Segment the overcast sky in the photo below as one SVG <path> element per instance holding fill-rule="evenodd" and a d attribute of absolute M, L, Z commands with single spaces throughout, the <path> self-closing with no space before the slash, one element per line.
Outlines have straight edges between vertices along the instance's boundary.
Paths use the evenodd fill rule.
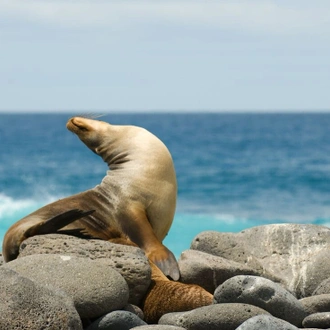
<path fill-rule="evenodd" d="M 175 0 L 130 1 L 70 0 L 0 0 L 0 111 L 32 111 L 109 111 L 128 110 L 132 111 L 225 110 L 330 110 L 330 0 L 279 0 L 213 1 Z"/>

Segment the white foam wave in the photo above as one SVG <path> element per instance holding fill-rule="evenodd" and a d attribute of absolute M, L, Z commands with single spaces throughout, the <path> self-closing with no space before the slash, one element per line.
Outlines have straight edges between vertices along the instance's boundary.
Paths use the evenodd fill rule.
<path fill-rule="evenodd" d="M 38 208 L 55 200 L 59 197 L 51 196 L 44 196 L 43 198 L 33 199 L 26 198 L 18 199 L 5 195 L 7 194 L 0 193 L 0 221 L 1 223 L 10 221 L 12 217 L 21 214 L 24 216 L 30 213 Z"/>

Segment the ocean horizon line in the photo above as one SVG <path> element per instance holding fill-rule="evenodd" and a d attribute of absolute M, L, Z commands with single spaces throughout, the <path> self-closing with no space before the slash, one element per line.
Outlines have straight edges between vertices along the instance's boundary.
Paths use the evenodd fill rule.
<path fill-rule="evenodd" d="M 48 114 L 57 115 L 73 114 L 88 115 L 94 115 L 96 114 L 100 116 L 113 114 L 116 115 L 132 115 L 147 114 L 158 115 L 195 114 L 193 115 L 202 114 L 200 115 L 213 114 L 238 115 L 248 114 L 255 115 L 270 115 L 277 114 L 275 115 L 296 114 L 330 114 L 330 108 L 328 109 L 269 109 L 265 110 L 257 109 L 236 109 L 226 110 L 204 109 L 195 110 L 187 109 L 179 109 L 175 110 L 167 109 L 144 109 L 146 110 L 139 109 L 135 110 L 131 109 L 122 109 L 104 110 L 96 109 L 90 110 L 84 109 L 80 110 L 74 109 L 49 110 L 31 109 L 24 109 L 10 110 L 0 109 L 0 115 L 23 115 L 31 114 L 50 115 Z"/>

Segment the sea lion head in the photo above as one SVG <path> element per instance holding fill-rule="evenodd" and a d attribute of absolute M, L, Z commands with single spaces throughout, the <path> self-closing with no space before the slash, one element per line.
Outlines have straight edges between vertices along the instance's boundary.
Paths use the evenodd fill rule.
<path fill-rule="evenodd" d="M 72 132 L 77 135 L 82 142 L 95 153 L 99 155 L 99 148 L 105 141 L 105 137 L 110 135 L 109 132 L 112 126 L 105 122 L 82 117 L 73 117 L 68 120 L 66 127 Z"/>

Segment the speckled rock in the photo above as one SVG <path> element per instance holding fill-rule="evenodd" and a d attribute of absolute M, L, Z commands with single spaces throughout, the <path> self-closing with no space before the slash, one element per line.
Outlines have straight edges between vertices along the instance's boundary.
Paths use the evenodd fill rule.
<path fill-rule="evenodd" d="M 303 326 L 306 328 L 314 327 L 315 328 L 325 329 L 330 328 L 330 312 L 321 312 L 323 313 L 318 313 L 312 314 L 306 317 L 303 321 Z"/>
<path fill-rule="evenodd" d="M 135 330 L 185 330 L 185 328 L 179 327 L 178 326 L 164 325 L 154 324 L 156 325 L 150 325 L 140 326 L 132 328 L 132 330 L 134 329 Z"/>
<path fill-rule="evenodd" d="M 130 312 L 126 311 L 114 311 L 101 317 L 91 324 L 86 330 L 128 330 L 141 325 L 146 325 L 147 323 L 142 320 L 136 315 Z"/>
<path fill-rule="evenodd" d="M 189 284 L 195 284 L 199 285 L 211 293 L 221 284 L 228 279 L 236 275 L 259 275 L 256 271 L 240 263 L 199 251 L 195 250 L 186 250 L 181 255 L 178 261 L 181 276 L 179 281 Z"/>
<path fill-rule="evenodd" d="M 298 328 L 291 324 L 281 319 L 272 316 L 266 315 L 258 315 L 249 319 L 240 325 L 236 330 L 298 330 Z"/>
<path fill-rule="evenodd" d="M 115 244 L 101 240 L 92 240 L 81 239 L 73 236 L 53 234 L 42 235 L 31 237 L 26 240 L 21 244 L 19 257 L 36 254 L 54 254 L 69 255 L 93 259 L 109 259 L 107 262 L 109 266 L 114 267 L 125 279 L 128 285 L 130 292 L 129 302 L 138 306 L 145 295 L 151 281 L 151 271 L 149 263 L 143 251 L 137 247 Z"/>
<path fill-rule="evenodd" d="M 72 300 L 60 290 L 47 288 L 18 274 L 12 270 L 0 266 L 0 329 L 13 330 L 17 330 L 21 329 L 28 330 L 42 329 L 57 330 L 82 330 L 82 324 L 79 316 L 75 308 Z"/>
<path fill-rule="evenodd" d="M 289 291 L 293 293 L 299 298 L 311 295 L 315 289 L 324 279 L 324 275 L 330 273 L 330 258 L 321 258 L 324 252 L 330 250 L 330 228 L 317 225 L 283 224 L 273 224 L 271 225 L 258 226 L 236 233 L 203 232 L 196 236 L 191 244 L 191 248 L 218 256 L 241 263 L 252 268 L 264 277 L 283 284 Z M 315 265 L 314 260 L 318 260 L 317 263 L 323 271 L 323 274 L 315 272 Z M 321 266 L 322 260 L 324 260 L 322 267 Z"/>
<path fill-rule="evenodd" d="M 234 330 L 241 324 L 248 319 L 256 315 L 265 314 L 269 314 L 268 312 L 258 307 L 246 304 L 242 304 L 234 303 L 228 304 L 219 304 L 202 307 L 186 312 L 169 313 L 162 316 L 158 323 L 179 326 L 189 330 Z"/>
<path fill-rule="evenodd" d="M 82 318 L 87 318 L 98 317 L 116 309 L 120 309 L 127 305 L 129 292 L 127 284 L 123 277 L 113 268 L 108 266 L 107 259 L 92 260 L 88 258 L 81 258 L 70 256 L 50 255 L 33 255 L 20 258 L 5 264 L 2 267 L 14 270 L 20 274 L 38 283 L 47 287 L 53 287 L 61 289 L 71 297 L 78 312 Z"/>
<path fill-rule="evenodd" d="M 326 312 L 330 311 L 330 294 L 319 294 L 321 295 L 316 295 L 300 299 L 300 301 L 304 308 L 307 314 L 312 314 L 322 312 Z"/>
<path fill-rule="evenodd" d="M 262 277 L 245 275 L 241 275 L 230 278 L 226 281 L 215 290 L 214 295 L 214 300 L 218 303 L 245 303 L 257 306 L 267 311 L 274 316 L 287 321 L 296 326 L 301 326 L 303 320 L 306 315 L 305 311 L 301 303 L 290 293 L 281 286 L 280 285 Z"/>

